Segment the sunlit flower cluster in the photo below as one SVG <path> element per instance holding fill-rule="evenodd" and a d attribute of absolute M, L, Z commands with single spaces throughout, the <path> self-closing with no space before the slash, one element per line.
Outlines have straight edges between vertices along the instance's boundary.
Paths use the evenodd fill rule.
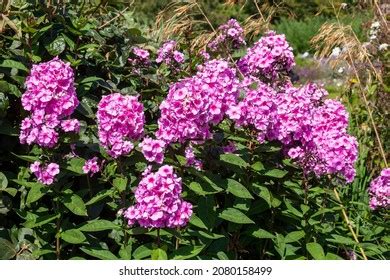
<path fill-rule="evenodd" d="M 184 63 L 185 59 L 184 54 L 178 50 L 177 49 L 177 42 L 173 40 L 171 40 L 164 43 L 157 53 L 157 57 L 156 62 L 159 63 L 164 63 L 169 66 L 171 70 L 176 71 L 177 71 L 181 68 L 181 64 Z"/>
<path fill-rule="evenodd" d="M 217 36 L 208 44 L 208 48 L 213 52 L 217 52 L 222 53 L 229 52 L 235 49 L 237 49 L 246 44 L 244 37 L 244 32 L 242 28 L 238 22 L 234 19 L 230 19 L 224 24 L 219 27 L 217 31 Z"/>
<path fill-rule="evenodd" d="M 237 64 L 241 71 L 246 75 L 251 75 L 258 78 L 262 78 L 273 79 L 277 77 L 279 73 L 290 71 L 295 64 L 292 49 L 288 44 L 284 35 L 277 34 L 273 31 L 271 31 L 266 34 L 252 47 L 247 49 L 247 54 L 240 59 Z"/>
<path fill-rule="evenodd" d="M 370 200 L 369 204 L 371 209 L 375 210 L 376 209 L 384 208 L 385 209 L 389 209 L 390 207 L 390 168 L 385 168 L 387 169 L 382 170 L 380 176 L 371 181 L 369 190 Z"/>
<path fill-rule="evenodd" d="M 64 120 L 72 114 L 79 103 L 76 94 L 74 84 L 74 74 L 72 69 L 69 65 L 69 63 L 65 63 L 56 57 L 50 61 L 34 65 L 33 66 L 29 75 L 26 80 L 26 91 L 22 96 L 22 102 L 23 108 L 32 114 L 22 121 L 20 136 L 20 142 L 30 144 L 35 143 L 43 147 L 47 147 L 52 148 L 57 144 L 59 136 L 58 130 L 61 128 L 66 132 L 72 131 L 77 132 L 79 129 L 79 123 L 77 119 L 69 120 Z"/>
<path fill-rule="evenodd" d="M 128 224 L 131 226 L 137 223 L 142 227 L 149 228 L 162 228 L 166 227 L 171 228 L 182 227 L 187 224 L 192 214 L 192 205 L 181 198 L 182 187 L 181 178 L 176 175 L 172 167 L 167 165 L 164 165 L 155 172 L 146 173 L 145 177 L 141 180 L 135 192 L 135 205 L 128 208 L 124 213 L 124 217 L 128 220 Z"/>
<path fill-rule="evenodd" d="M 158 121 L 159 128 L 156 134 L 157 138 L 162 140 L 169 144 L 173 142 L 183 142 L 187 140 L 199 141 L 207 139 L 211 137 L 210 125 L 219 123 L 223 118 L 229 106 L 235 103 L 238 95 L 238 86 L 239 82 L 234 69 L 230 68 L 227 62 L 222 60 L 212 60 L 199 67 L 199 70 L 195 76 L 181 80 L 170 86 L 167 98 L 160 104 L 161 116 Z"/>
<path fill-rule="evenodd" d="M 98 105 L 97 118 L 98 123 L 99 139 L 102 146 L 107 150 L 108 154 L 114 158 L 116 158 L 122 155 L 127 155 L 134 148 L 133 141 L 137 140 L 142 136 L 144 128 L 144 118 L 143 105 L 138 100 L 137 96 L 125 96 L 118 93 L 114 93 L 109 95 L 103 96 Z"/>
<path fill-rule="evenodd" d="M 60 170 L 59 169 L 59 165 L 56 163 L 51 163 L 43 165 L 38 161 L 35 161 L 34 163 L 30 165 L 30 169 L 34 174 L 37 178 L 38 182 L 39 182 L 46 185 L 51 185 L 54 181 L 57 174 L 59 174 Z"/>

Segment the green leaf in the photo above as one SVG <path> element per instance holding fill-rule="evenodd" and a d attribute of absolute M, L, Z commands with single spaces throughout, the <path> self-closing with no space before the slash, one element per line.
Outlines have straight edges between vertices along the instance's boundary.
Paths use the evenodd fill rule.
<path fill-rule="evenodd" d="M 131 260 L 131 254 L 132 248 L 132 244 L 130 243 L 129 245 L 125 246 L 122 245 L 121 249 L 119 251 L 119 255 L 122 260 Z"/>
<path fill-rule="evenodd" d="M 28 72 L 29 71 L 28 69 L 23 63 L 16 61 L 8 59 L 6 59 L 0 63 L 0 67 L 16 69 L 21 70 Z"/>
<path fill-rule="evenodd" d="M 32 228 L 39 227 L 43 225 L 47 224 L 60 217 L 60 214 L 49 214 L 51 215 L 47 215 L 41 216 L 32 220 L 29 220 L 24 223 L 24 226 L 28 228 Z"/>
<path fill-rule="evenodd" d="M 207 226 L 204 223 L 199 217 L 194 214 L 193 213 L 189 222 L 191 224 L 200 228 L 205 229 L 207 230 Z"/>
<path fill-rule="evenodd" d="M 255 190 L 257 195 L 263 199 L 265 200 L 265 201 L 269 206 L 270 208 L 272 205 L 272 196 L 270 192 L 267 187 L 256 184 L 253 184 L 254 190 Z"/>
<path fill-rule="evenodd" d="M 86 224 L 80 227 L 79 226 L 79 230 L 86 232 L 95 232 L 107 230 L 120 229 L 120 226 L 110 221 L 106 220 L 93 220 L 91 221 L 90 221 Z"/>
<path fill-rule="evenodd" d="M 285 241 L 286 243 L 290 243 L 298 241 L 301 239 L 305 236 L 305 232 L 303 231 L 295 231 L 288 233 L 285 237 Z"/>
<path fill-rule="evenodd" d="M 65 50 L 66 44 L 64 37 L 60 36 L 58 36 L 55 40 L 45 46 L 46 50 L 53 56 L 57 56 L 63 52 Z"/>
<path fill-rule="evenodd" d="M 328 260 L 342 260 L 344 259 L 335 254 L 329 253 L 327 253 L 325 259 Z"/>
<path fill-rule="evenodd" d="M 220 156 L 220 160 L 225 163 L 235 166 L 246 168 L 248 165 L 248 163 L 239 156 L 235 154 L 221 154 Z"/>
<path fill-rule="evenodd" d="M 85 241 L 86 239 L 85 235 L 78 229 L 69 229 L 71 230 L 67 230 L 61 233 L 61 238 L 65 241 L 72 244 L 79 244 Z"/>
<path fill-rule="evenodd" d="M 333 239 L 325 239 L 328 241 L 334 243 L 342 244 L 347 245 L 356 245 L 356 243 L 353 239 L 346 237 L 334 234 L 332 234 Z"/>
<path fill-rule="evenodd" d="M 227 179 L 227 191 L 238 197 L 246 199 L 253 199 L 253 197 L 247 189 L 240 183 L 232 179 Z"/>
<path fill-rule="evenodd" d="M 5 239 L 1 238 L 0 239 L 0 260 L 7 260 L 11 259 L 15 256 L 17 252 L 14 245 L 9 241 Z"/>
<path fill-rule="evenodd" d="M 6 176 L 1 172 L 0 173 L 0 189 L 2 190 L 6 189 L 8 185 L 8 181 Z"/>
<path fill-rule="evenodd" d="M 186 246 L 182 247 L 175 251 L 173 256 L 172 259 L 177 260 L 183 260 L 192 258 L 196 256 L 204 249 L 205 245 L 197 246 L 189 245 L 191 246 Z"/>
<path fill-rule="evenodd" d="M 314 243 L 308 243 L 306 244 L 306 248 L 312 257 L 316 260 L 323 260 L 325 259 L 325 255 L 322 247 L 320 244 L 316 243 L 312 242 Z"/>
<path fill-rule="evenodd" d="M 288 171 L 277 169 L 274 169 L 270 170 L 263 174 L 266 176 L 276 178 L 283 178 L 288 172 Z"/>
<path fill-rule="evenodd" d="M 161 248 L 157 248 L 152 251 L 151 256 L 152 260 L 167 260 L 167 256 L 166 252 L 162 249 Z"/>
<path fill-rule="evenodd" d="M 128 179 L 125 177 L 118 177 L 113 180 L 113 185 L 117 190 L 118 192 L 122 192 L 126 190 Z"/>
<path fill-rule="evenodd" d="M 263 229 L 259 229 L 254 231 L 250 234 L 253 236 L 260 239 L 271 239 L 276 237 L 271 233 Z"/>
<path fill-rule="evenodd" d="M 14 153 L 11 152 L 11 154 L 23 160 L 30 162 L 34 162 L 39 160 L 39 157 L 37 156 L 20 155 L 18 155 Z"/>
<path fill-rule="evenodd" d="M 152 252 L 152 245 L 150 242 L 149 244 L 145 244 L 140 246 L 135 250 L 134 250 L 133 254 L 133 258 L 137 260 L 140 260 L 145 258 L 151 256 Z"/>
<path fill-rule="evenodd" d="M 243 213 L 240 211 L 234 208 L 228 208 L 224 210 L 219 214 L 219 218 L 235 223 L 240 224 L 250 224 L 254 223 L 252 220 Z"/>
<path fill-rule="evenodd" d="M 94 248 L 88 249 L 83 247 L 79 248 L 85 253 L 96 258 L 103 260 L 116 260 L 118 259 L 114 254 L 107 250 Z"/>
<path fill-rule="evenodd" d="M 40 184 L 32 187 L 31 188 L 28 193 L 26 200 L 26 204 L 30 205 L 32 203 L 39 200 L 42 197 L 48 192 L 48 188 Z"/>
<path fill-rule="evenodd" d="M 86 203 L 85 204 L 86 206 L 91 205 L 102 200 L 107 197 L 111 195 L 112 195 L 113 192 L 112 189 L 105 189 L 99 192 Z"/>
<path fill-rule="evenodd" d="M 251 166 L 253 170 L 257 171 L 261 171 L 264 170 L 264 165 L 259 161 L 257 162 L 256 162 Z"/>
<path fill-rule="evenodd" d="M 82 199 L 78 195 L 71 193 L 65 193 L 63 197 L 62 198 L 62 202 L 70 211 L 76 215 L 83 216 L 87 216 L 87 210 L 85 204 Z"/>
<path fill-rule="evenodd" d="M 67 166 L 66 169 L 73 172 L 77 174 L 84 174 L 83 170 L 82 169 L 83 165 L 85 164 L 85 160 L 81 158 L 78 158 L 74 157 L 76 158 L 72 158 L 67 162 Z"/>
<path fill-rule="evenodd" d="M 215 189 L 210 186 L 209 184 L 202 182 L 202 184 L 201 184 L 197 182 L 192 182 L 188 185 L 189 189 L 190 189 L 197 194 L 203 196 L 211 194 L 218 193 L 218 190 Z"/>

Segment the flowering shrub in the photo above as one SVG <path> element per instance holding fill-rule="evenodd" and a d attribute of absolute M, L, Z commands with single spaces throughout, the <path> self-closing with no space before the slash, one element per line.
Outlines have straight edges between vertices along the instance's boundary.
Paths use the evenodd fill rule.
<path fill-rule="evenodd" d="M 70 10 L 71 4 L 65 4 L 66 12 L 37 20 L 25 19 L 33 25 L 22 31 L 35 42 L 29 45 L 8 33 L 0 42 L 4 54 L 0 60 L 0 89 L 4 110 L 0 115 L 0 158 L 0 257 L 11 259 L 311 259 L 371 258 L 380 259 L 389 257 L 388 231 L 383 221 L 388 203 L 386 170 L 372 182 L 369 194 L 366 190 L 369 174 L 355 137 L 348 132 L 349 116 L 342 102 L 328 97 L 325 89 L 314 84 L 292 84 L 287 74 L 294 65 L 293 53 L 283 35 L 268 32 L 256 42 L 245 41 L 243 30 L 234 19 L 219 28 L 202 62 L 188 46 L 171 41 L 156 45 L 142 36 L 140 31 L 127 20 L 130 14 L 117 17 L 117 12 L 96 13 L 96 17 Z M 20 16 L 47 13 L 39 6 L 27 4 Z M 351 219 L 347 224 L 340 209 L 348 211 Z M 359 228 L 356 241 L 349 228 L 355 226 Z M 351 186 L 364 190 L 358 194 L 351 191 Z"/>

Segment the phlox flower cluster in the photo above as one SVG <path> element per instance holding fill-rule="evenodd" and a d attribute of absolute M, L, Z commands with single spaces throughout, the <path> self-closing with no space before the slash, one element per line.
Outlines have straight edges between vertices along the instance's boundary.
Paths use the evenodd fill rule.
<path fill-rule="evenodd" d="M 347 182 L 351 182 L 355 175 L 354 163 L 357 159 L 357 143 L 356 139 L 347 133 L 348 119 L 348 114 L 344 107 L 340 102 L 333 100 L 322 100 L 323 96 L 327 95 L 327 92 L 313 84 L 309 84 L 300 88 L 295 88 L 289 85 L 285 88 L 284 92 L 277 93 L 275 101 L 276 107 L 276 111 L 269 129 L 267 137 L 272 140 L 279 140 L 284 144 L 288 155 L 302 166 L 306 172 L 313 172 L 318 176 L 335 173 L 343 176 Z"/>
<path fill-rule="evenodd" d="M 224 24 L 219 27 L 217 31 L 217 36 L 208 44 L 208 48 L 213 52 L 224 52 L 229 51 L 240 48 L 242 46 L 246 45 L 244 37 L 244 32 L 242 28 L 238 22 L 234 19 L 230 19 Z"/>
<path fill-rule="evenodd" d="M 69 65 L 69 63 L 65 63 L 56 57 L 50 61 L 34 65 L 33 66 L 29 75 L 26 80 L 26 90 L 21 99 L 23 108 L 32 114 L 23 120 L 21 126 L 20 139 L 20 143 L 25 144 L 31 144 L 35 143 L 43 147 L 53 148 L 57 143 L 59 137 L 58 130 L 60 128 L 67 132 L 72 131 L 78 132 L 79 128 L 79 123 L 77 119 L 69 120 L 63 120 L 72 114 L 79 103 L 76 94 L 74 84 L 74 74 L 72 69 Z"/>
<path fill-rule="evenodd" d="M 389 209 L 390 207 L 390 168 L 385 168 L 387 169 L 382 170 L 379 176 L 373 180 L 371 181 L 369 190 L 370 200 L 369 204 L 371 209 L 375 210 L 376 209 L 384 208 L 385 209 Z"/>
<path fill-rule="evenodd" d="M 144 122 L 145 122 L 143 109 L 143 105 L 138 101 L 138 97 L 134 96 L 125 96 L 118 93 L 114 93 L 109 95 L 103 96 L 98 105 L 97 116 L 99 139 L 102 146 L 107 150 L 108 154 L 114 158 L 124 155 L 129 154 L 134 147 L 132 141 L 137 140 L 142 136 L 144 129 Z"/>
<path fill-rule="evenodd" d="M 86 161 L 84 165 L 83 165 L 82 169 L 85 174 L 91 174 L 91 176 L 94 174 L 99 172 L 100 171 L 100 167 L 98 163 L 98 158 L 96 157 L 94 157 Z"/>
<path fill-rule="evenodd" d="M 161 167 L 154 173 L 145 174 L 145 176 L 140 182 L 135 192 L 135 205 L 128 208 L 124 213 L 124 217 L 128 219 L 128 224 L 131 226 L 137 223 L 142 227 L 149 228 L 162 228 L 166 227 L 171 228 L 182 227 L 187 224 L 192 214 L 192 205 L 181 198 L 182 187 L 181 178 L 176 175 L 172 167 L 167 165 Z"/>
<path fill-rule="evenodd" d="M 156 62 L 159 63 L 164 63 L 170 67 L 172 71 L 177 71 L 180 69 L 181 65 L 185 61 L 184 54 L 181 52 L 177 50 L 177 42 L 173 40 L 171 40 L 164 43 L 157 53 L 157 57 Z"/>
<path fill-rule="evenodd" d="M 59 165 L 55 163 L 50 163 L 46 165 L 42 165 L 39 161 L 35 161 L 34 163 L 30 165 L 30 169 L 34 174 L 37 178 L 39 182 L 46 185 L 50 185 L 53 183 L 56 176 L 60 172 L 59 169 Z"/>
<path fill-rule="evenodd" d="M 164 161 L 165 142 L 161 140 L 156 140 L 149 137 L 145 137 L 141 143 L 139 145 L 145 158 L 150 162 L 155 162 L 160 164 Z"/>
<path fill-rule="evenodd" d="M 266 77 L 264 78 L 273 79 L 277 77 L 278 73 L 283 72 L 290 71 L 295 64 L 292 49 L 288 44 L 284 35 L 277 35 L 274 31 L 270 31 L 258 41 L 252 47 L 247 49 L 247 54 L 240 59 L 237 64 L 242 73 L 259 78 Z"/>
<path fill-rule="evenodd" d="M 129 58 L 128 60 L 130 64 L 134 67 L 134 71 L 138 73 L 140 68 L 144 68 L 150 65 L 151 64 L 150 59 L 150 54 L 148 50 L 137 47 L 134 47 L 132 50 L 132 58 Z"/>
<path fill-rule="evenodd" d="M 158 121 L 158 130 L 156 133 L 157 138 L 163 140 L 168 144 L 174 142 L 184 142 L 188 140 L 198 141 L 207 139 L 211 137 L 210 125 L 219 123 L 223 118 L 228 108 L 233 104 L 235 104 L 238 94 L 239 81 L 236 77 L 236 73 L 234 69 L 230 68 L 227 62 L 223 60 L 212 60 L 199 67 L 196 75 L 179 81 L 170 86 L 167 98 L 161 103 L 160 107 L 161 115 Z"/>
<path fill-rule="evenodd" d="M 273 101 L 276 97 L 276 92 L 270 87 L 259 81 L 256 89 L 246 88 L 246 93 L 244 98 L 235 105 L 231 106 L 227 112 L 228 117 L 235 121 L 235 125 L 239 127 L 242 126 L 253 126 L 258 132 L 258 139 L 260 143 L 264 142 L 266 134 L 275 112 L 275 105 Z"/>

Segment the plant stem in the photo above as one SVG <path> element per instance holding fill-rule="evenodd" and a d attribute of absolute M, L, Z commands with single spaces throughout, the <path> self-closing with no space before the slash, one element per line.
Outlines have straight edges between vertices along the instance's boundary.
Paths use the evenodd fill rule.
<path fill-rule="evenodd" d="M 157 247 L 160 247 L 160 240 L 161 242 L 160 237 L 160 228 L 158 228 L 157 231 L 157 238 L 156 243 L 157 241 Z"/>
<path fill-rule="evenodd" d="M 346 212 L 345 207 L 342 202 L 336 188 L 334 188 L 334 192 L 337 202 L 341 205 L 342 209 L 341 209 L 344 220 L 346 223 L 354 239 L 358 246 L 364 260 L 367 260 L 364 250 L 361 246 L 358 239 L 357 235 L 354 230 Z"/>

